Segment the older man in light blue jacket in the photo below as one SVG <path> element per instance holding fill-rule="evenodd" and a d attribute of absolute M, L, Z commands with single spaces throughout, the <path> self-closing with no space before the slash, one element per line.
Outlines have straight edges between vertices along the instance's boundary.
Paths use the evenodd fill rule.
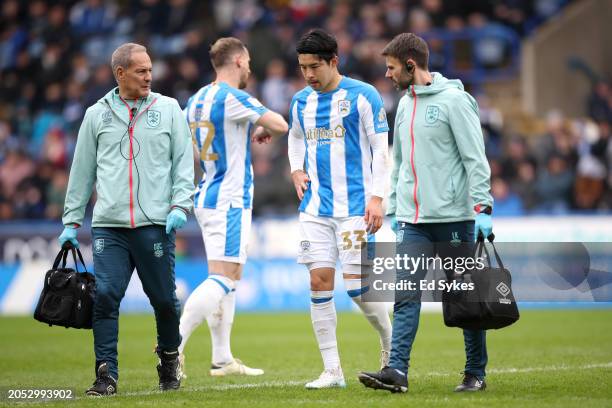
<path fill-rule="evenodd" d="M 112 67 L 118 86 L 87 110 L 79 132 L 66 196 L 63 220 L 65 228 L 59 239 L 61 246 L 67 241 L 78 247 L 77 229 L 82 225 L 86 206 L 96 182 L 97 199 L 94 209 L 92 230 L 96 293 L 93 315 L 94 344 L 96 359 L 96 380 L 86 393 L 90 395 L 111 395 L 117 392 L 118 369 L 117 352 L 119 307 L 135 267 L 155 312 L 157 327 L 159 385 L 161 390 L 176 389 L 180 386 L 177 349 L 181 341 L 179 330 L 180 306 L 175 293 L 174 257 L 176 229 L 183 226 L 191 209 L 194 174 L 191 135 L 186 121 L 176 100 L 151 92 L 152 64 L 144 46 L 129 43 L 121 46 L 112 54 Z"/>

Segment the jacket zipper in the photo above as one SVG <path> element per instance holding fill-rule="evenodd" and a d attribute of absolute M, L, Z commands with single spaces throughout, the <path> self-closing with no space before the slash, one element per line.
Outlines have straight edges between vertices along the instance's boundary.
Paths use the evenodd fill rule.
<path fill-rule="evenodd" d="M 129 169 L 128 173 L 129 175 L 129 187 L 130 197 L 129 202 L 130 222 L 131 228 L 135 228 L 134 208 L 133 191 L 133 172 L 132 168 L 133 152 L 133 137 L 134 127 L 136 122 L 138 118 L 154 104 L 157 100 L 157 98 L 152 101 L 146 108 L 139 112 L 135 119 L 133 116 L 132 109 L 129 105 L 122 97 L 121 99 L 124 103 L 128 109 L 130 126 L 128 127 L 129 139 L 129 157 L 128 161 Z"/>
<path fill-rule="evenodd" d="M 419 203 L 417 197 L 418 178 L 417 177 L 414 159 L 415 149 L 414 123 L 416 111 L 417 103 L 417 97 L 413 84 L 412 88 L 413 104 L 413 109 L 410 127 L 411 144 L 411 148 L 410 159 L 414 180 L 413 198 L 415 205 L 416 210 L 414 219 L 412 223 L 417 223 L 418 218 L 419 214 Z"/>
<path fill-rule="evenodd" d="M 129 125 L 128 129 L 129 137 L 129 155 L 128 162 L 129 170 L 128 168 L 129 188 L 129 202 L 130 224 L 131 228 L 135 228 L 134 212 L 133 207 L 133 172 L 132 168 L 133 148 L 133 144 L 132 140 L 134 127 L 132 110 L 127 102 L 122 98 L 121 99 L 128 109 L 129 117 Z"/>

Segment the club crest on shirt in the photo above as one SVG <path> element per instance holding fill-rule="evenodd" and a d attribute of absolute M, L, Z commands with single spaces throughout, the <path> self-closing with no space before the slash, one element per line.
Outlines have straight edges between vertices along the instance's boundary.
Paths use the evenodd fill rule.
<path fill-rule="evenodd" d="M 154 110 L 148 110 L 147 113 L 147 125 L 151 127 L 158 127 L 161 121 L 161 112 Z"/>
<path fill-rule="evenodd" d="M 427 105 L 426 110 L 425 120 L 427 124 L 433 124 L 438 120 L 439 116 L 439 112 L 440 110 L 438 106 L 434 105 Z"/>
<path fill-rule="evenodd" d="M 200 121 L 201 117 L 202 117 L 203 111 L 202 106 L 197 106 L 195 109 L 194 113 L 194 117 L 195 121 Z"/>
<path fill-rule="evenodd" d="M 110 110 L 108 109 L 102 114 L 101 119 L 102 117 L 102 123 L 105 125 L 107 125 L 111 123 L 112 119 L 112 114 Z"/>
<path fill-rule="evenodd" d="M 351 101 L 349 100 L 339 100 L 338 103 L 338 112 L 342 118 L 350 114 L 351 106 Z"/>

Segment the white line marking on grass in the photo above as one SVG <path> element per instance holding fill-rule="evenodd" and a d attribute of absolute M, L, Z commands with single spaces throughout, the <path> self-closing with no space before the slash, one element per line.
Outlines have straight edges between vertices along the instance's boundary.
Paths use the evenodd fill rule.
<path fill-rule="evenodd" d="M 612 368 L 612 362 L 602 363 L 589 364 L 578 366 L 569 366 L 563 365 L 557 366 L 537 367 L 515 368 L 504 368 L 487 370 L 491 373 L 496 374 L 519 373 L 537 372 L 544 371 L 571 370 L 586 370 L 596 368 Z"/>
<path fill-rule="evenodd" d="M 192 387 L 182 387 L 178 392 L 189 392 L 212 391 L 224 391 L 238 389 L 264 388 L 281 387 L 302 386 L 309 380 L 305 380 L 301 381 L 270 381 L 255 383 L 231 384 L 211 385 Z M 122 393 L 116 395 L 120 396 L 144 396 L 149 395 L 162 394 L 162 392 L 156 390 L 154 391 L 146 391 Z"/>
<path fill-rule="evenodd" d="M 303 386 L 309 380 L 305 379 L 304 380 L 284 381 L 266 381 L 254 383 L 232 384 L 209 385 L 192 387 L 183 387 L 178 392 L 224 391 L 233 390 L 239 390 L 257 388 L 277 388 Z M 556 371 L 561 370 L 585 370 L 597 368 L 612 368 L 612 362 L 598 363 L 575 366 L 564 365 L 552 366 L 490 369 L 486 371 L 490 374 L 516 374 L 534 372 Z M 144 391 L 121 393 L 117 394 L 118 397 L 149 396 L 163 393 L 161 391 L 153 390 L 151 391 Z M 436 371 L 419 374 L 420 373 L 410 374 L 410 378 L 421 377 L 430 377 L 452 376 L 456 374 L 449 372 L 445 372 Z M 75 399 L 88 399 L 93 397 L 78 397 Z"/>
<path fill-rule="evenodd" d="M 564 370 L 586 370 L 596 368 L 612 368 L 612 362 L 605 363 L 599 363 L 576 366 L 561 365 L 557 366 L 528 367 L 516 368 L 496 368 L 486 370 L 488 374 L 510 374 L 517 373 L 517 374 L 533 372 L 540 372 Z M 417 377 L 440 376 L 449 376 L 454 375 L 453 373 L 437 371 L 432 372 L 409 374 L 413 378 Z"/>

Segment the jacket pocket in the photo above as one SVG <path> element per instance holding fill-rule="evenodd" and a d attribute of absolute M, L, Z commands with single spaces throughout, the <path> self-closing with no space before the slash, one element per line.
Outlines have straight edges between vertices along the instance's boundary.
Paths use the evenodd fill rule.
<path fill-rule="evenodd" d="M 164 223 L 169 212 L 169 203 L 158 200 L 143 200 L 141 195 L 141 201 L 140 199 L 141 207 L 137 203 L 134 209 L 136 224 L 148 223 L 147 224 L 153 223 L 158 225 Z"/>
<path fill-rule="evenodd" d="M 98 223 L 119 224 L 129 224 L 130 218 L 130 206 L 128 200 L 113 201 L 98 198 L 94 207 L 93 216 L 94 221 Z"/>

